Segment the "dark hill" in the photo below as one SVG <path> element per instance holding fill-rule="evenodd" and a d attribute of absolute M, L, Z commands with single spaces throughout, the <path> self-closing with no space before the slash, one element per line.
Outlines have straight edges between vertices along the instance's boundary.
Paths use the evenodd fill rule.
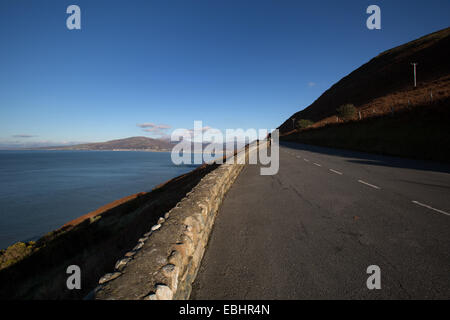
<path fill-rule="evenodd" d="M 317 121 L 336 114 L 336 108 L 343 104 L 350 103 L 358 107 L 371 101 L 376 98 L 385 96 L 398 91 L 413 89 L 413 71 L 412 62 L 417 62 L 417 87 L 450 74 L 450 27 L 446 29 L 433 33 L 387 51 L 383 52 L 342 79 L 325 92 L 313 103 L 305 109 L 294 114 L 279 127 L 282 133 L 292 130 L 292 123 L 291 118 Z"/>

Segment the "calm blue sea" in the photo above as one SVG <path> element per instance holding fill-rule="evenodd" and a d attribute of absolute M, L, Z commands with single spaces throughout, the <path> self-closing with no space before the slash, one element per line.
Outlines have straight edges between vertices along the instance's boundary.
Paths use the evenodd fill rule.
<path fill-rule="evenodd" d="M 18 241 L 35 240 L 46 233 L 55 229 L 67 222 L 114 200 L 142 191 L 149 191 L 155 186 L 169 179 L 192 170 L 197 166 L 184 165 L 178 166 L 172 164 L 169 152 L 98 151 L 0 151 L 0 248 L 4 248 Z"/>

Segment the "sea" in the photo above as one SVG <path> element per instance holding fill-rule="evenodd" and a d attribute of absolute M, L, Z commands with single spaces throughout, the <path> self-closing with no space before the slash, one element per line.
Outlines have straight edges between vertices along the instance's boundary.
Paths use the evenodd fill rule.
<path fill-rule="evenodd" d="M 172 178 L 193 170 L 198 165 L 176 165 L 171 162 L 170 152 L 112 151 L 83 151 L 19 150 L 0 151 L 0 250 L 16 242 L 36 240 L 45 234 L 62 226 L 67 222 L 120 198 L 140 192 L 149 191 L 159 184 Z"/>

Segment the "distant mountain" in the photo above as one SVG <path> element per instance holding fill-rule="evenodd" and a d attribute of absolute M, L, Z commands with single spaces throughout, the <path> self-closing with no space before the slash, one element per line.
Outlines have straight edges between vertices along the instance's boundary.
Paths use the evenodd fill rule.
<path fill-rule="evenodd" d="M 38 149 L 64 150 L 136 150 L 159 151 L 170 151 L 173 146 L 168 140 L 148 138 L 149 137 L 138 136 L 140 137 L 133 137 L 122 139 L 112 140 L 104 142 L 96 143 L 90 143 L 80 144 L 69 146 L 42 147 Z"/>
<path fill-rule="evenodd" d="M 133 137 L 96 143 L 86 143 L 67 146 L 52 146 L 29 148 L 25 149 L 44 150 L 116 150 L 132 150 L 155 151 L 171 151 L 172 149 L 178 142 L 172 142 L 168 139 L 156 139 L 140 136 L 136 137 Z M 227 144 L 206 142 L 202 143 L 198 142 L 191 142 L 191 151 L 196 153 L 196 150 L 204 150 L 206 146 L 210 146 L 214 145 L 218 150 L 224 150 L 227 148 Z M 239 148 L 237 142 L 234 142 L 234 148 Z"/>
<path fill-rule="evenodd" d="M 285 121 L 279 128 L 282 133 L 292 131 L 292 118 L 298 119 L 307 119 L 315 122 L 336 114 L 336 109 L 343 104 L 351 103 L 358 107 L 368 103 L 377 98 L 386 96 L 396 92 L 413 89 L 413 68 L 411 63 L 417 63 L 417 86 L 421 87 L 425 84 L 449 75 L 450 69 L 449 49 L 450 45 L 450 28 L 446 28 L 381 53 L 339 81 L 326 91 L 313 103 L 305 109 L 294 114 Z"/>

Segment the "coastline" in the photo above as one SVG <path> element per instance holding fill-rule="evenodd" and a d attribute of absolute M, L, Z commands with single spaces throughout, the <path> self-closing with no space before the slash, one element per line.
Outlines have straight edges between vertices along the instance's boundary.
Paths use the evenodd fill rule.
<path fill-rule="evenodd" d="M 10 292 L 17 292 L 17 296 L 13 297 L 0 295 L 0 299 L 22 298 L 43 299 L 55 298 L 74 299 L 80 299 L 96 284 L 100 276 L 106 273 L 114 262 L 128 250 L 146 230 L 147 226 L 155 224 L 158 218 L 173 207 L 207 174 L 219 166 L 216 164 L 204 164 L 186 173 L 161 183 L 148 192 L 141 192 L 124 197 L 111 202 L 66 223 L 59 228 L 49 232 L 35 241 L 25 242 L 18 242 L 0 251 L 0 282 L 13 285 L 21 290 L 5 289 L 3 294 Z M 86 288 L 78 292 L 67 292 L 66 288 L 58 287 L 51 282 L 60 278 L 61 283 L 66 283 L 62 280 L 65 276 L 65 267 L 72 264 L 78 265 L 87 272 L 82 278 Z M 37 281 L 46 289 L 38 291 L 32 290 Z M 43 268 L 35 269 L 35 265 L 39 265 Z M 6 281 L 6 279 L 16 279 L 13 281 Z"/>
<path fill-rule="evenodd" d="M 168 153 L 172 152 L 172 150 L 166 149 L 161 150 L 147 149 L 67 149 L 47 148 L 43 149 L 39 148 L 40 149 L 32 148 L 22 148 L 20 149 L 0 149 L 0 151 L 83 151 L 106 152 L 147 152 L 164 153 Z M 209 153 L 199 152 L 184 152 L 187 154 L 207 154 Z M 221 153 L 217 153 L 217 155 L 223 155 L 226 153 L 222 151 Z"/>
<path fill-rule="evenodd" d="M 188 172 L 161 183 L 148 192 L 139 192 L 111 202 L 66 223 L 60 227 L 44 235 L 34 242 L 18 242 L 4 250 L 0 251 L 0 282 L 6 284 L 0 295 L 0 299 L 82 299 L 97 286 L 100 277 L 112 271 L 117 260 L 125 255 L 148 230 L 150 226 L 155 225 L 159 219 L 189 195 L 205 176 L 222 166 L 216 162 L 220 157 L 225 164 L 228 157 L 240 153 L 236 150 L 231 154 L 218 156 L 215 161 L 203 164 Z M 78 265 L 83 271 L 81 282 L 85 284 L 81 290 L 67 290 L 65 285 L 66 277 L 66 268 L 70 265 Z"/>
<path fill-rule="evenodd" d="M 0 151 L 107 151 L 111 152 L 112 151 L 125 151 L 132 152 L 130 151 L 147 152 L 171 152 L 171 150 L 169 149 L 163 149 L 159 150 L 151 149 L 69 149 L 49 148 L 19 148 L 15 149 L 0 149 Z"/>
<path fill-rule="evenodd" d="M 8 248 L 20 243 L 35 243 L 41 238 L 47 235 L 47 234 L 57 232 L 58 230 L 71 224 L 75 221 L 81 221 L 83 217 L 92 217 L 122 203 L 143 195 L 147 194 L 153 190 L 177 178 L 184 176 L 184 174 L 179 176 L 174 175 L 174 177 L 168 180 L 164 179 L 157 181 L 153 184 L 154 188 L 150 189 L 132 190 L 136 193 L 125 194 L 102 203 L 98 204 L 97 207 L 91 207 L 89 211 L 81 210 L 78 215 L 70 217 L 62 224 L 60 224 L 61 227 L 54 226 L 48 229 L 40 230 L 42 231 L 31 235 L 25 235 L 16 239 L 15 241 L 0 247 L 0 252 L 5 252 Z M 76 152 L 80 151 L 93 152 L 101 151 L 106 152 L 146 152 L 167 153 L 170 151 L 162 151 L 164 150 L 156 151 L 150 150 L 128 149 L 106 150 L 68 150 L 46 149 L 21 149 L 19 150 L 16 149 L 12 150 L 0 150 L 0 151 L 12 151 L 10 152 L 19 151 L 51 151 L 49 152 L 58 151 L 67 151 Z M 218 157 L 222 157 L 224 154 L 217 154 Z M 0 260 L 0 271 L 2 268 L 2 264 Z M 191 168 L 186 174 L 194 170 Z M 188 154 L 196 154 L 198 153 L 192 152 Z M 61 223 L 65 220 L 59 222 Z"/>

